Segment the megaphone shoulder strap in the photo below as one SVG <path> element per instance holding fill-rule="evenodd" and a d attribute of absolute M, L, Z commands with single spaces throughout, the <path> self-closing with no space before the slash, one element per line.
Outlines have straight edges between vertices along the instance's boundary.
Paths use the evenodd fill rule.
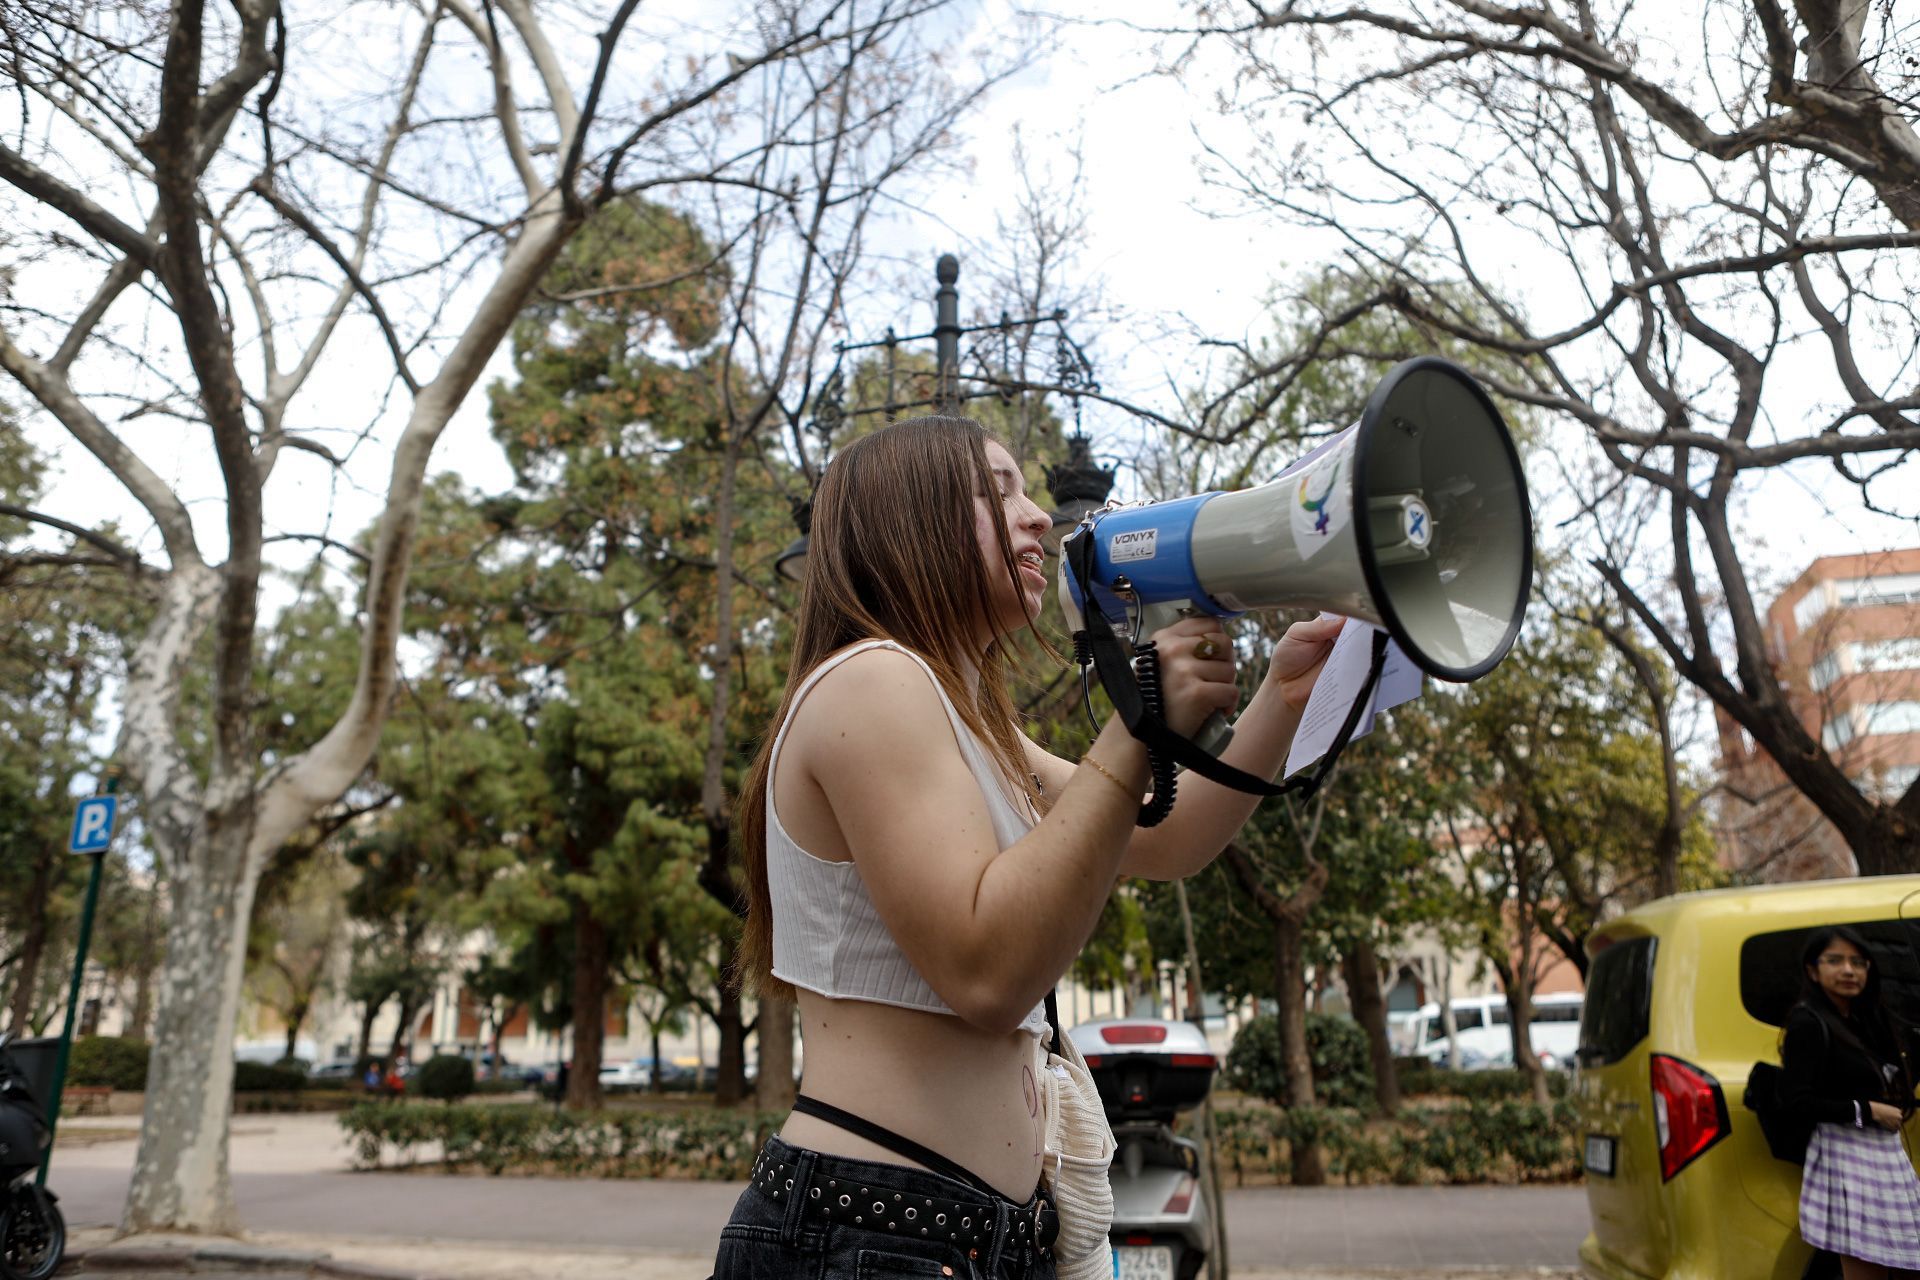
<path fill-rule="evenodd" d="M 1173 764 L 1185 766 L 1203 777 L 1239 792 L 1265 797 L 1293 794 L 1309 799 L 1325 781 L 1359 724 L 1384 667 L 1388 636 L 1381 631 L 1372 638 L 1369 671 L 1331 746 L 1313 771 L 1276 784 L 1225 763 L 1167 725 L 1157 700 L 1157 659 L 1149 645 L 1140 656 L 1149 673 L 1145 690 L 1123 645 L 1094 595 L 1094 541 L 1091 530 L 1084 528 L 1068 539 L 1061 550 L 1081 592 L 1085 632 L 1075 634 L 1076 659 L 1084 666 L 1090 659 L 1124 725 L 1148 750 L 1153 765 L 1154 793 L 1139 815 L 1138 824 L 1147 828 L 1158 824 L 1172 808 L 1174 785 Z"/>

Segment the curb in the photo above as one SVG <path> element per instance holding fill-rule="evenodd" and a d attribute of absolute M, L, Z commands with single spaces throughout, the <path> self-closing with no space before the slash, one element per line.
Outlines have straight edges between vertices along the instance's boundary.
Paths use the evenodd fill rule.
<path fill-rule="evenodd" d="M 215 1273 L 239 1271 L 277 1271 L 296 1276 L 336 1278 L 340 1280 L 441 1280 L 427 1273 L 395 1270 L 337 1259 L 323 1252 L 253 1246 L 232 1242 L 216 1242 L 188 1248 L 138 1245 L 111 1245 L 68 1252 L 58 1274 L 91 1274 L 171 1270 L 192 1273 Z"/>

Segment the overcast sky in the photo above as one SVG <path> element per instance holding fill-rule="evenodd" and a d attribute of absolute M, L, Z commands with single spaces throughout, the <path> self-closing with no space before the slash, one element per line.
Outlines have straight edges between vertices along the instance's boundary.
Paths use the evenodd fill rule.
<path fill-rule="evenodd" d="M 970 177 L 894 211 L 878 242 L 913 298 L 892 308 L 898 323 L 931 327 L 932 260 L 942 251 L 979 252 L 993 241 L 995 219 L 1011 212 L 1018 181 L 1009 140 L 1017 126 L 1025 140 L 1030 166 L 1065 180 L 1075 146 L 1084 160 L 1089 237 L 1080 265 L 1119 319 L 1074 328 L 1091 337 L 1104 382 L 1149 403 L 1171 404 L 1168 380 L 1191 368 L 1192 349 L 1179 332 L 1235 337 L 1261 332 L 1264 300 L 1280 284 L 1314 267 L 1334 246 L 1235 207 L 1232 196 L 1202 183 L 1198 137 L 1231 147 L 1245 138 L 1213 105 L 1226 64 L 1202 58 L 1185 82 L 1149 75 L 1140 37 L 1119 28 L 1082 25 L 1066 29 L 1038 65 L 999 88 L 965 129 Z M 1874 516 L 1824 467 L 1811 465 L 1775 476 L 1749 495 L 1748 538 L 1759 548 L 1757 584 L 1777 590 L 1814 556 L 1920 543 L 1912 524 Z M 345 485 L 334 485 L 317 458 L 288 454 L 271 494 L 270 522 L 283 531 L 314 531 L 332 511 L 332 533 L 346 538 L 367 525 L 377 510 L 387 456 L 372 450 Z M 29 430 L 57 458 L 57 476 L 47 509 L 83 522 L 114 515 L 150 549 L 156 546 L 143 515 L 59 429 L 40 419 Z M 210 551 L 220 544 L 212 498 L 217 490 L 200 431 L 151 423 L 143 427 L 140 446 L 159 471 L 193 495 Z M 437 449 L 435 470 L 456 469 L 476 485 L 498 488 L 510 478 L 486 432 L 485 397 L 476 391 L 462 408 Z M 349 385 L 357 367 L 377 379 L 379 360 L 356 362 L 350 349 L 330 370 L 329 396 L 339 403 L 372 403 L 385 384 Z M 1133 430 L 1122 417 L 1096 411 L 1088 418 L 1098 440 Z M 983 30 L 1009 19 L 998 1 L 976 11 Z M 1537 495 L 1547 526 L 1562 507 L 1551 490 Z M 303 544 L 282 544 L 279 560 L 290 565 L 305 561 Z M 977 296 L 979 281 L 963 264 L 962 301 Z M 1089 2 L 1067 7 L 1098 16 L 1113 7 Z M 1142 16 L 1174 12 L 1171 6 L 1135 5 Z M 889 308 L 869 302 L 858 310 L 878 320 Z M 1548 310 L 1552 299 L 1529 300 Z"/>

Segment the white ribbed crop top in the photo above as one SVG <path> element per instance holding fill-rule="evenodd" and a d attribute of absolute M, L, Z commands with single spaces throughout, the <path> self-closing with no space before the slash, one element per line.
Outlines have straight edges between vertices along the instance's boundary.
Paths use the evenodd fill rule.
<path fill-rule="evenodd" d="M 812 687 L 837 665 L 866 650 L 885 647 L 912 657 L 934 683 L 960 750 L 982 790 L 998 846 L 1004 849 L 1031 830 L 1034 820 L 1027 805 L 1015 805 L 990 754 L 963 721 L 925 660 L 892 641 L 874 640 L 852 646 L 829 658 L 806 677 L 770 751 L 765 820 L 766 855 L 773 933 L 773 976 L 829 998 L 859 1000 L 952 1015 L 953 1011 L 913 967 L 882 921 L 854 862 L 819 859 L 798 846 L 781 823 L 775 806 L 773 782 L 788 725 Z M 1043 1037 L 1048 1034 L 1043 1004 L 1035 1006 L 1018 1029 Z"/>

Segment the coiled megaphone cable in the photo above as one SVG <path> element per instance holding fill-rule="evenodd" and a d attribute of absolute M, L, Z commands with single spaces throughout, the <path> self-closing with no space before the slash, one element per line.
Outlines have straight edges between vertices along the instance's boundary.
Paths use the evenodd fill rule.
<path fill-rule="evenodd" d="M 1073 632 L 1074 655 L 1086 690 L 1089 667 L 1096 671 L 1126 729 L 1147 748 L 1155 791 L 1137 816 L 1136 824 L 1146 829 L 1161 823 L 1173 807 L 1178 764 L 1230 789 L 1262 797 L 1294 794 L 1308 800 L 1328 778 L 1369 705 L 1383 669 L 1389 639 L 1384 631 L 1372 636 L 1369 671 L 1326 754 L 1313 771 L 1276 784 L 1226 764 L 1165 723 L 1156 646 L 1150 641 L 1135 647 L 1133 662 L 1094 595 L 1094 548 L 1091 524 L 1084 524 L 1064 542 L 1061 552 L 1081 594 L 1084 629 Z"/>

